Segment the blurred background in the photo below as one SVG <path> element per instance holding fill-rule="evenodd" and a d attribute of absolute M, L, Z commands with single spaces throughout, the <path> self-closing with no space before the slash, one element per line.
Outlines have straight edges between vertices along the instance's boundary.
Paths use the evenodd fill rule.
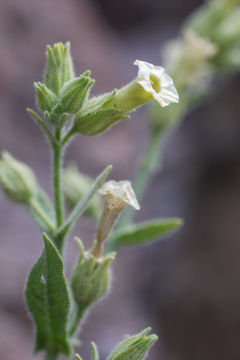
<path fill-rule="evenodd" d="M 121 249 L 113 268 L 112 291 L 106 300 L 100 302 L 94 309 L 87 320 L 81 338 L 83 343 L 79 351 L 85 360 L 90 359 L 90 341 L 97 342 L 103 360 L 125 334 L 133 334 L 150 325 L 159 336 L 159 341 L 152 350 L 149 358 L 153 360 L 240 360 L 239 340 L 240 334 L 240 223 L 239 219 L 240 209 L 240 100 L 240 74 L 234 74 L 218 80 L 216 90 L 189 113 L 181 124 L 168 133 L 162 147 L 162 166 L 153 176 L 142 202 L 142 211 L 137 215 L 137 220 L 171 216 L 180 216 L 186 221 L 184 227 L 174 235 L 150 246 Z M 50 0 L 46 1 L 14 0 L 0 0 L 0 101 L 1 113 L 0 150 L 6 149 L 20 160 L 30 165 L 38 176 L 39 183 L 51 194 L 48 146 L 39 130 L 26 113 L 25 107 L 34 107 L 33 81 L 41 81 L 45 62 L 45 45 L 58 41 L 71 41 L 76 74 L 91 68 L 96 83 L 92 94 L 101 93 L 123 85 L 133 79 L 137 73 L 133 63 L 137 58 L 161 65 L 161 46 L 170 39 L 176 37 L 185 18 L 203 2 L 196 0 L 187 0 L 183 2 L 154 0 L 124 0 L 120 1 L 102 0 Z M 42 246 L 41 236 L 23 208 L 8 202 L 0 192 L 0 317 L 0 338 L 1 360 L 21 359 L 28 360 L 35 358 L 32 353 L 33 336 L 31 320 L 25 309 L 23 290 L 28 271 L 39 256 Z M 117 180 L 133 179 L 140 156 L 147 143 L 148 131 L 146 123 L 147 111 L 143 108 L 134 113 L 131 120 L 124 121 L 105 134 L 96 138 L 78 137 L 70 146 L 65 158 L 66 164 L 71 158 L 79 165 L 80 170 L 95 177 L 107 164 L 115 166 L 111 177 Z M 74 232 L 89 246 L 94 238 L 95 226 L 90 219 L 82 219 Z M 76 257 L 76 247 L 70 236 L 67 248 L 67 267 L 69 272 Z M 43 359 L 42 354 L 37 354 L 36 359 Z"/>

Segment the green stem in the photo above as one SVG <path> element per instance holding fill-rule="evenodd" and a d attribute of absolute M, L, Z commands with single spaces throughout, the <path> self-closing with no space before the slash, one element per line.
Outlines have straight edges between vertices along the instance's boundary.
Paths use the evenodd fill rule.
<path fill-rule="evenodd" d="M 54 352 L 47 352 L 45 358 L 45 360 L 56 360 L 58 356 L 58 353 Z"/>
<path fill-rule="evenodd" d="M 56 131 L 55 135 L 57 142 L 58 143 L 54 145 L 53 150 L 54 161 L 53 168 L 53 176 L 54 198 L 56 216 L 56 219 L 57 227 L 59 227 L 62 225 L 64 218 L 63 203 L 63 199 L 61 185 L 61 176 L 62 150 L 63 148 L 61 142 L 61 128 L 57 128 Z"/>
<path fill-rule="evenodd" d="M 42 210 L 36 201 L 33 198 L 30 203 L 29 205 L 32 210 L 38 217 L 46 226 L 49 232 L 52 233 L 55 231 L 55 227 L 54 225 L 48 218 Z"/>
<path fill-rule="evenodd" d="M 82 320 L 84 316 L 86 310 L 86 306 L 82 306 L 84 307 L 79 307 L 77 311 L 77 314 L 75 316 L 74 321 L 71 325 L 71 327 L 69 331 L 69 335 L 72 336 L 76 333 L 79 328 L 80 323 Z"/>
<path fill-rule="evenodd" d="M 70 129 L 63 138 L 62 143 L 63 146 L 67 143 L 70 138 L 75 134 L 75 130 L 73 126 L 71 129 L 70 127 Z"/>

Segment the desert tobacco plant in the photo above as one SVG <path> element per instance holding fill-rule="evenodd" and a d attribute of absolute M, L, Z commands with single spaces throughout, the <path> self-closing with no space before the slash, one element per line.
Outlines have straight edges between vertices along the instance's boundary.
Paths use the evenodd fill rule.
<path fill-rule="evenodd" d="M 26 109 L 45 135 L 52 153 L 54 204 L 52 204 L 30 168 L 4 151 L 0 163 L 0 184 L 8 199 L 25 206 L 42 233 L 43 241 L 43 251 L 27 277 L 25 292 L 27 306 L 33 318 L 35 327 L 35 352 L 43 350 L 47 360 L 56 360 L 61 353 L 70 359 L 74 353 L 74 346 L 83 319 L 97 301 L 108 293 L 110 278 L 110 266 L 117 254 L 108 249 L 116 250 L 123 244 L 137 245 L 175 230 L 182 224 L 180 219 L 170 219 L 149 221 L 128 227 L 121 226 L 114 234 L 112 230 L 123 210 L 128 206 L 136 210 L 141 209 L 130 181 L 119 181 L 111 180 L 104 183 L 113 166 L 107 166 L 94 181 L 71 165 L 63 168 L 63 154 L 70 139 L 74 137 L 78 139 L 80 135 L 94 136 L 102 133 L 120 120 L 128 118 L 130 113 L 140 106 L 153 100 L 163 107 L 178 102 L 178 94 L 172 80 L 161 67 L 137 59 L 138 73 L 136 79 L 124 87 L 96 97 L 89 97 L 94 81 L 91 77 L 91 72 L 87 71 L 78 77 L 75 76 L 69 43 L 59 43 L 47 47 L 47 62 L 43 82 L 34 82 L 38 111 Z M 78 237 L 74 238 L 79 247 L 79 258 L 72 272 L 70 279 L 66 278 L 64 271 L 64 245 L 69 232 L 81 215 L 92 216 L 96 223 L 96 237 L 90 249 L 86 250 L 82 241 Z M 158 336 L 149 334 L 150 327 L 138 334 L 127 338 L 116 347 L 109 356 L 107 360 L 142 360 Z M 97 346 L 92 342 L 92 360 L 99 360 Z M 65 196 L 69 211 L 65 216 Z M 103 246 L 108 238 L 108 248 Z M 103 208 L 101 196 L 105 196 Z M 77 354 L 76 359 L 82 359 Z"/>
<path fill-rule="evenodd" d="M 210 93 L 213 88 L 212 81 L 215 77 L 230 74 L 240 69 L 240 0 L 206 0 L 202 6 L 191 14 L 188 19 L 184 22 L 182 29 L 178 38 L 170 41 L 165 44 L 162 51 L 166 70 L 173 79 L 179 94 L 180 100 L 179 104 L 161 109 L 156 102 L 151 102 L 149 109 L 148 123 L 149 133 L 148 143 L 139 163 L 134 183 L 134 188 L 138 199 L 142 196 L 152 174 L 160 167 L 161 161 L 161 153 L 160 149 L 162 140 L 169 131 L 180 123 L 188 112 Z M 116 231 L 111 234 L 111 240 L 108 244 L 108 249 L 115 249 L 119 241 L 119 233 L 121 234 L 122 227 L 135 228 L 132 224 L 134 213 L 131 208 L 127 208 L 116 227 Z"/>

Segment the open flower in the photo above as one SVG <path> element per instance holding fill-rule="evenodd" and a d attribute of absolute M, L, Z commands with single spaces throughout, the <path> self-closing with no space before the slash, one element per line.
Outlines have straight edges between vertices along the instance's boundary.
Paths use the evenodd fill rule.
<path fill-rule="evenodd" d="M 97 230 L 96 242 L 93 248 L 90 252 L 96 257 L 100 257 L 102 253 L 102 243 L 107 237 L 115 223 L 120 214 L 126 206 L 128 204 L 135 208 L 137 210 L 141 209 L 140 208 L 130 181 L 118 181 L 110 180 L 104 184 L 99 191 L 100 194 L 105 195 L 105 199 L 103 211 L 98 225 Z"/>
<path fill-rule="evenodd" d="M 170 76 L 166 74 L 165 69 L 159 66 L 156 66 L 147 62 L 136 60 L 133 65 L 137 65 L 139 68 L 137 82 L 139 84 L 143 87 L 145 91 L 152 95 L 154 99 L 158 101 L 158 102 L 163 108 L 171 103 L 178 103 L 179 99 L 178 93 Z"/>

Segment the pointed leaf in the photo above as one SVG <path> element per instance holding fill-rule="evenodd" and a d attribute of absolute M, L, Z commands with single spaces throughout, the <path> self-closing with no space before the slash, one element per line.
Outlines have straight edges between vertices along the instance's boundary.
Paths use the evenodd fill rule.
<path fill-rule="evenodd" d="M 59 229 L 56 233 L 55 232 L 54 238 L 58 238 L 60 235 L 65 234 L 69 231 L 70 228 L 76 221 L 84 212 L 88 206 L 94 195 L 96 191 L 102 184 L 106 177 L 112 169 L 112 168 L 111 164 L 109 166 L 105 168 L 103 172 L 96 178 L 92 185 L 86 193 L 80 200 L 76 205 L 72 211 L 69 217 L 66 221 Z"/>
<path fill-rule="evenodd" d="M 71 349 L 67 337 L 66 326 L 70 303 L 70 301 L 66 281 L 63 271 L 63 261 L 55 246 L 45 234 L 44 237 L 45 249 L 40 257 L 32 269 L 29 275 L 26 286 L 26 298 L 28 307 L 34 318 L 36 329 L 35 351 L 44 350 L 51 352 L 57 352 L 62 353 L 68 356 L 71 354 Z"/>
<path fill-rule="evenodd" d="M 157 238 L 157 237 L 161 237 L 169 234 L 178 229 L 184 222 L 179 218 L 167 218 L 169 219 L 164 219 L 148 221 L 133 225 L 131 225 L 126 228 L 115 233 L 113 242 L 117 247 L 121 245 L 137 245 L 149 242 Z"/>
<path fill-rule="evenodd" d="M 53 207 L 48 197 L 44 191 L 39 187 L 38 187 L 36 191 L 35 197 L 35 201 L 41 210 L 44 215 L 48 220 L 54 227 L 55 221 L 55 215 Z M 28 208 L 30 214 L 32 218 L 37 226 L 41 231 L 42 232 L 51 232 L 49 228 L 39 215 L 36 211 L 34 207 L 30 205 Z"/>

